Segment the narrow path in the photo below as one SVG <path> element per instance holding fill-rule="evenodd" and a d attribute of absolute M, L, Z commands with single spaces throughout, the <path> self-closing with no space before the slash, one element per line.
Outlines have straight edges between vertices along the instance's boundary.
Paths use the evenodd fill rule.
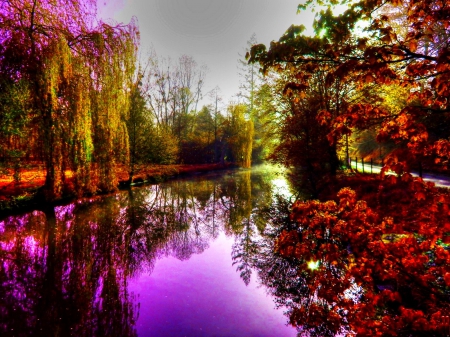
<path fill-rule="evenodd" d="M 450 188 L 450 176 L 438 173 L 434 173 L 424 172 L 422 176 L 423 180 L 426 181 L 434 182 L 436 186 L 441 187 Z M 352 168 L 356 169 L 360 172 L 376 174 L 380 173 L 382 166 L 376 165 L 372 165 L 364 163 L 364 171 L 361 162 L 357 166 L 353 160 L 351 163 Z M 414 176 L 419 177 L 419 173 L 414 171 L 410 173 Z M 395 174 L 391 172 L 390 174 Z"/>

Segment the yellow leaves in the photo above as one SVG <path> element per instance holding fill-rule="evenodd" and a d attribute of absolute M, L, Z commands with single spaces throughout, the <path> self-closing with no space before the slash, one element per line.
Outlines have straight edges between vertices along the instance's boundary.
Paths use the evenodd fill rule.
<path fill-rule="evenodd" d="M 386 244 L 393 243 L 400 241 L 402 238 L 406 238 L 408 236 L 405 234 L 387 233 L 386 233 L 382 235 L 381 241 Z"/>
<path fill-rule="evenodd" d="M 406 114 L 402 113 L 396 120 L 397 124 L 402 125 L 406 125 L 404 124 L 408 123 L 409 118 Z"/>
<path fill-rule="evenodd" d="M 382 103 L 383 107 L 393 114 L 398 114 L 407 104 L 407 97 L 409 96 L 410 90 L 409 86 L 405 87 L 394 84 L 389 85 L 383 85 L 381 88 L 384 93 L 384 100 Z"/>

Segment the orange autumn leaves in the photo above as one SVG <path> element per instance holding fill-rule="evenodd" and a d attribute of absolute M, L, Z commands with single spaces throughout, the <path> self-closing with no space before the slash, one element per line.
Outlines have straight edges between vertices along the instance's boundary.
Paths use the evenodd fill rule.
<path fill-rule="evenodd" d="M 319 318 L 321 323 L 326 325 L 329 332 L 361 336 L 440 336 L 449 326 L 445 318 L 450 315 L 450 304 L 448 300 L 450 293 L 450 257 L 449 246 L 445 243 L 450 233 L 450 197 L 446 191 L 441 191 L 417 178 L 386 176 L 377 192 L 364 196 L 365 200 L 360 200 L 355 191 L 345 187 L 338 193 L 336 201 L 298 201 L 292 206 L 291 219 L 297 224 L 295 229 L 282 231 L 275 244 L 275 252 L 296 263 L 298 274 L 304 277 L 312 294 L 309 303 L 296 306 L 291 313 L 291 323 L 296 326 L 313 326 Z M 308 261 L 319 261 L 319 268 L 313 270 L 308 267 Z M 424 197 L 417 198 L 418 189 Z"/>

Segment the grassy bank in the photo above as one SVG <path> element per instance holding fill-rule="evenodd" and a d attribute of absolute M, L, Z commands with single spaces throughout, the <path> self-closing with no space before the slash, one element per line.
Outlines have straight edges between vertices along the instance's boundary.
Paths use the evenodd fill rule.
<path fill-rule="evenodd" d="M 33 209 L 49 205 L 39 195 L 39 191 L 44 186 L 45 180 L 45 169 L 41 166 L 35 166 L 27 168 L 20 169 L 20 181 L 14 181 L 13 172 L 6 170 L 0 176 L 0 217 L 9 214 Z M 118 188 L 127 188 L 131 185 L 137 185 L 149 183 L 156 183 L 179 177 L 198 174 L 235 167 L 232 163 L 224 164 L 179 165 L 159 165 L 141 166 L 137 168 L 135 173 L 131 182 L 126 167 L 119 167 L 117 174 L 119 181 Z M 62 203 L 76 199 L 69 189 L 60 201 L 55 202 L 55 204 Z M 66 171 L 66 177 L 69 181 L 69 186 L 73 176 L 72 171 Z"/>

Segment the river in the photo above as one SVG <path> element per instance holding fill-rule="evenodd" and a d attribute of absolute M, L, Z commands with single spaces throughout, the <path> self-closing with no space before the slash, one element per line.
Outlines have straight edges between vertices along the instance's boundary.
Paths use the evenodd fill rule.
<path fill-rule="evenodd" d="M 265 234 L 269 226 L 266 217 L 267 207 L 277 202 L 277 193 L 288 197 L 292 193 L 280 169 L 269 166 L 261 166 L 248 170 L 229 170 L 139 187 L 109 195 L 82 199 L 69 204 L 0 219 L 0 336 L 7 336 L 210 336 L 296 336 L 296 330 L 287 324 L 286 309 L 266 285 L 264 273 L 265 267 L 258 259 L 273 250 L 270 241 Z"/>

